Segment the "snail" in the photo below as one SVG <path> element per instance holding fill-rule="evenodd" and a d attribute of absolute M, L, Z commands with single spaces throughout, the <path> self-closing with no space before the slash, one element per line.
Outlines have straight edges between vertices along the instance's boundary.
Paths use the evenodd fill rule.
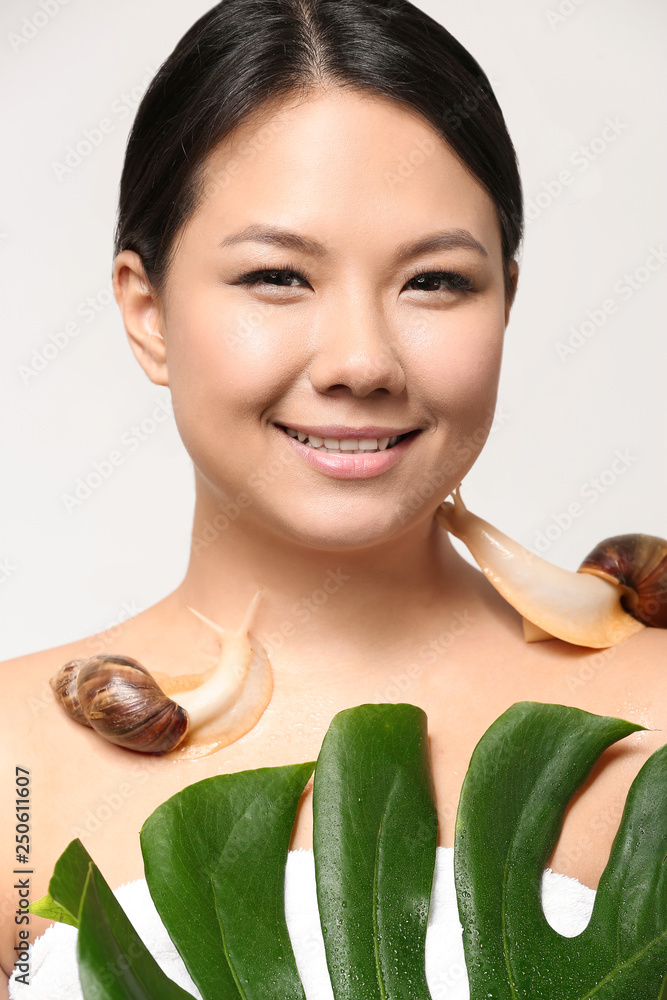
<path fill-rule="evenodd" d="M 458 489 L 452 492 L 453 502 L 444 501 L 436 510 L 436 518 L 443 527 L 464 542 L 490 582 L 523 617 L 524 637 L 529 642 L 556 637 L 574 644 L 597 648 L 613 646 L 647 627 L 667 628 L 667 541 L 658 537 L 639 534 L 618 535 L 597 544 L 575 573 L 550 564 L 466 509 Z"/>
<path fill-rule="evenodd" d="M 50 682 L 57 701 L 74 720 L 93 729 L 107 740 L 120 746 L 148 753 L 167 753 L 184 759 L 206 756 L 237 740 L 256 725 L 271 699 L 273 684 L 271 667 L 265 650 L 248 632 L 261 590 L 260 586 L 251 601 L 238 634 L 225 630 L 193 608 L 188 609 L 223 638 L 218 664 L 207 673 L 178 676 L 152 674 L 136 660 L 128 656 L 105 654 L 71 660 L 62 667 Z"/>

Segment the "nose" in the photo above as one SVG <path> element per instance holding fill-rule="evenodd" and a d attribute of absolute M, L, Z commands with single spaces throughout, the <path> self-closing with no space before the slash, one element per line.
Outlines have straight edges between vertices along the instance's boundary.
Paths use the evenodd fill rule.
<path fill-rule="evenodd" d="M 355 293 L 333 297 L 320 315 L 320 322 L 315 340 L 316 346 L 309 370 L 310 381 L 316 391 L 329 395 L 347 391 L 354 396 L 365 397 L 376 391 L 393 395 L 399 395 L 406 386 L 405 372 L 399 359 L 397 337 L 380 303 L 367 291 L 362 293 L 357 289 Z"/>

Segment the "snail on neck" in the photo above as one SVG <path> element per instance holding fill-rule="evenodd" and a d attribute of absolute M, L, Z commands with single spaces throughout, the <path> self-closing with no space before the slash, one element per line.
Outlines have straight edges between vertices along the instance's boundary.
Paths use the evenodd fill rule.
<path fill-rule="evenodd" d="M 50 681 L 57 701 L 74 720 L 93 729 L 108 741 L 141 752 L 169 754 L 183 759 L 206 756 L 239 739 L 256 725 L 271 699 L 273 684 L 271 667 L 265 650 L 249 631 L 262 588 L 252 598 L 239 631 L 233 632 L 222 628 L 193 608 L 187 608 L 222 638 L 218 664 L 207 673 L 174 677 L 151 673 L 136 660 L 128 656 L 103 654 L 67 662 Z"/>
<path fill-rule="evenodd" d="M 443 527 L 464 542 L 490 582 L 523 617 L 524 635 L 527 643 L 555 637 L 571 643 L 596 648 L 604 648 L 618 644 L 646 627 L 667 628 L 667 541 L 658 537 L 639 534 L 620 535 L 605 539 L 592 550 L 575 573 L 553 566 L 466 509 L 458 489 L 453 492 L 453 502 L 444 501 L 436 510 L 435 517 Z"/>

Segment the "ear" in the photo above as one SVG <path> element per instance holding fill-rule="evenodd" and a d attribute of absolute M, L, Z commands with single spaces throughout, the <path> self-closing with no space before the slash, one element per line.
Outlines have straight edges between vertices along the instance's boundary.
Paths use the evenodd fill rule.
<path fill-rule="evenodd" d="M 160 301 L 148 282 L 141 258 L 135 251 L 123 250 L 115 258 L 113 270 L 113 292 L 121 312 L 130 345 L 137 360 L 150 380 L 158 385 L 168 386 L 168 377 L 163 315 Z"/>
<path fill-rule="evenodd" d="M 507 325 L 509 321 L 510 313 L 516 294 L 518 284 L 519 270 L 519 265 L 516 260 L 512 260 L 509 264 L 509 274 L 511 286 L 511 293 L 506 297 L 505 314 L 505 325 Z"/>

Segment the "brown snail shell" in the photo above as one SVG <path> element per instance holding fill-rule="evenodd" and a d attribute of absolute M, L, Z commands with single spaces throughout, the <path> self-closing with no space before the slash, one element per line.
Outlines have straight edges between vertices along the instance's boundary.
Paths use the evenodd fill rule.
<path fill-rule="evenodd" d="M 177 747 L 186 736 L 189 724 L 187 712 L 168 697 L 150 674 L 138 661 L 126 656 L 100 654 L 84 660 L 74 660 L 64 665 L 51 681 L 51 685 L 59 702 L 73 719 L 92 728 L 110 742 L 128 748 L 150 753 L 164 753 Z"/>
<path fill-rule="evenodd" d="M 648 627 L 667 628 L 667 541 L 659 537 L 642 534 L 626 534 L 607 538 L 596 545 L 582 563 L 578 571 L 592 574 L 625 588 L 621 601 L 626 612 Z"/>
<path fill-rule="evenodd" d="M 90 726 L 82 710 L 79 700 L 77 690 L 78 674 L 81 667 L 88 662 L 87 658 L 72 659 L 62 667 L 54 677 L 50 679 L 50 684 L 54 692 L 56 699 L 73 719 L 83 725 Z"/>

